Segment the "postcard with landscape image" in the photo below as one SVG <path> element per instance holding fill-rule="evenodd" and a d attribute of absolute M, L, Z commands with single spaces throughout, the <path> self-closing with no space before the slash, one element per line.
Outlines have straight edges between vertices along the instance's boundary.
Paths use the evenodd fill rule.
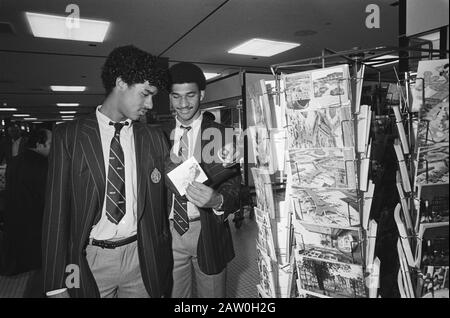
<path fill-rule="evenodd" d="M 350 101 L 350 91 L 349 86 L 350 82 L 349 77 L 349 70 L 348 65 L 340 65 L 338 66 L 325 68 L 311 71 L 312 77 L 314 96 L 313 104 L 322 106 L 345 105 Z"/>
<path fill-rule="evenodd" d="M 299 222 L 295 224 L 295 234 L 297 247 L 301 250 L 319 254 L 328 255 L 328 257 L 340 262 L 363 265 L 362 244 L 362 237 L 361 232 L 358 227 L 351 229 L 342 229 L 319 226 L 316 224 L 310 224 Z"/>
<path fill-rule="evenodd" d="M 430 145 L 443 142 L 449 142 L 449 101 L 448 100 L 435 104 L 426 104 L 420 111 L 420 119 L 418 127 L 418 133 L 417 140 L 419 147 Z"/>
<path fill-rule="evenodd" d="M 413 101 L 412 106 L 412 112 L 417 112 L 421 110 L 424 105 L 430 105 L 432 106 L 443 101 L 449 97 L 449 59 L 441 59 L 439 60 L 427 60 L 419 61 L 415 85 L 412 90 L 412 97 Z M 425 102 L 423 99 L 425 96 Z"/>
<path fill-rule="evenodd" d="M 313 224 L 324 227 L 345 228 L 360 225 L 360 216 L 356 190 L 338 189 L 303 189 L 292 187 L 292 201 L 296 216 L 302 223 Z"/>
<path fill-rule="evenodd" d="M 354 156 L 354 148 L 315 148 L 313 149 L 294 149 L 289 151 L 293 185 L 297 187 L 314 188 L 321 188 L 325 187 L 334 188 L 343 188 L 356 189 L 356 180 Z"/>
<path fill-rule="evenodd" d="M 438 184 L 449 183 L 449 143 L 443 143 L 432 146 L 426 147 L 420 147 L 418 150 L 418 157 L 415 184 L 417 187 L 420 184 Z"/>
<path fill-rule="evenodd" d="M 334 298 L 363 298 L 367 297 L 363 268 L 362 266 L 358 265 L 338 262 L 332 259 L 333 257 L 326 254 L 310 253 L 306 252 L 304 255 L 302 251 L 296 250 L 296 261 L 301 287 L 303 289 Z"/>
<path fill-rule="evenodd" d="M 288 110 L 287 115 L 288 123 L 287 127 L 288 137 L 288 148 L 312 148 L 335 147 L 341 148 L 344 147 L 352 147 L 354 143 L 353 121 L 351 119 L 351 112 L 350 107 L 331 107 L 314 111 L 304 111 Z"/>

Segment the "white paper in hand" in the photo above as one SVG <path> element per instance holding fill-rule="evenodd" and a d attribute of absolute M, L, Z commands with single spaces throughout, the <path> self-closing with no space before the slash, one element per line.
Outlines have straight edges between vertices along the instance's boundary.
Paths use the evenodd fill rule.
<path fill-rule="evenodd" d="M 181 196 L 185 195 L 187 186 L 194 181 L 202 183 L 209 179 L 208 178 L 201 167 L 195 157 L 191 157 L 185 161 L 180 165 L 168 173 L 167 175 L 177 189 Z"/>

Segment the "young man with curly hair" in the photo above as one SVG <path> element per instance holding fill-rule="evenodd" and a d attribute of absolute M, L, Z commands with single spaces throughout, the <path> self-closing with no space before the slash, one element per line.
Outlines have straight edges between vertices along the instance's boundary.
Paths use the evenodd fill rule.
<path fill-rule="evenodd" d="M 168 152 L 162 133 L 142 123 L 136 121 L 153 107 L 152 98 L 164 84 L 164 71 L 156 68 L 156 59 L 151 55 L 133 46 L 125 46 L 114 49 L 107 58 L 102 70 L 102 78 L 106 93 L 106 98 L 93 114 L 58 126 L 54 131 L 52 147 L 49 159 L 49 169 L 43 227 L 43 263 L 45 290 L 48 297 L 166 297 L 171 290 L 172 256 L 164 177 L 164 159 Z"/>

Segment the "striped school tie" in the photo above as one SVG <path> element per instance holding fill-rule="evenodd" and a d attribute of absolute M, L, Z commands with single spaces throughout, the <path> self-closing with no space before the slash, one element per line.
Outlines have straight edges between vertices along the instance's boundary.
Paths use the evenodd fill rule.
<path fill-rule="evenodd" d="M 187 200 L 183 197 L 178 197 L 173 194 L 173 210 L 174 212 L 173 217 L 174 223 L 174 227 L 179 234 L 182 235 L 188 230 L 189 226 L 189 222 L 187 210 Z M 189 131 L 192 127 L 188 126 L 189 127 L 181 126 L 184 131 L 182 136 L 180 139 L 180 143 L 179 147 L 178 156 L 184 161 L 188 159 L 189 153 L 189 144 L 187 135 Z"/>
<path fill-rule="evenodd" d="M 115 132 L 110 145 L 109 165 L 108 170 L 106 206 L 106 214 L 108 219 L 115 224 L 118 224 L 126 212 L 125 187 L 125 175 L 124 156 L 120 141 L 120 132 L 124 125 L 128 125 L 128 122 L 122 123 L 118 123 L 110 122 L 109 125 L 113 125 L 115 129 Z"/>

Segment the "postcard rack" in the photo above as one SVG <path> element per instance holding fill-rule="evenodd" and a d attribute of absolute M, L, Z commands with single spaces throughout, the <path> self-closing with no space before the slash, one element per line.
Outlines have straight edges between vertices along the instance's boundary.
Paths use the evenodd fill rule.
<path fill-rule="evenodd" d="M 448 209 L 449 200 L 448 196 L 449 186 L 448 178 L 449 146 L 448 63 L 449 59 L 430 60 L 419 61 L 417 73 L 406 72 L 403 78 L 398 80 L 397 86 L 400 92 L 400 106 L 393 106 L 399 138 L 394 146 L 399 164 L 399 169 L 397 186 L 400 200 L 395 211 L 395 218 L 400 236 L 397 246 L 399 255 L 400 267 L 398 275 L 398 286 L 401 297 L 408 298 L 431 297 L 449 297 L 448 284 L 449 267 L 448 258 L 448 238 L 449 234 Z M 405 123 L 407 128 L 407 136 L 404 127 Z"/>
<path fill-rule="evenodd" d="M 248 104 L 268 103 L 267 96 L 273 99 L 275 104 L 281 106 L 282 130 L 284 129 L 285 165 L 280 178 L 274 178 L 272 166 L 259 164 L 252 170 L 258 202 L 255 212 L 259 230 L 257 242 L 258 260 L 261 280 L 257 287 L 260 297 L 290 297 L 313 298 L 348 297 L 378 297 L 380 261 L 375 254 L 375 246 L 378 229 L 378 223 L 370 217 L 375 185 L 369 177 L 371 169 L 371 125 L 375 119 L 370 105 L 360 105 L 363 77 L 366 68 L 375 69 L 368 62 L 387 62 L 381 56 L 394 52 L 425 51 L 417 48 L 378 47 L 371 49 L 358 49 L 341 52 L 324 49 L 321 56 L 273 65 L 271 69 L 275 79 L 275 84 L 261 83 L 263 95 Z M 410 187 L 401 197 L 401 205 L 396 209 L 395 220 L 407 226 L 399 228 L 399 282 L 412 286 L 408 265 L 413 259 L 412 253 L 402 253 L 404 245 L 411 240 L 414 219 L 408 209 L 413 209 L 414 187 Z M 399 128 L 401 123 L 408 122 L 407 134 L 401 135 L 396 151 L 404 156 L 402 160 L 407 168 L 416 165 L 412 152 L 404 152 L 407 143 L 412 151 L 415 113 L 406 111 L 410 96 L 404 93 L 399 107 L 394 110 L 395 125 Z M 273 137 L 266 132 L 269 125 L 263 115 L 255 127 L 252 138 L 256 144 L 265 144 Z M 272 187 L 275 181 L 286 181 L 284 202 Z M 400 168 L 399 180 L 413 178 L 411 170 Z M 270 146 L 262 146 L 263 150 L 270 152 Z"/>
<path fill-rule="evenodd" d="M 296 240 L 291 240 L 291 271 L 296 279 L 297 291 L 290 296 L 304 298 L 357 297 L 377 297 L 377 292 L 380 263 L 374 252 L 377 229 L 377 223 L 370 219 L 370 208 L 374 191 L 374 184 L 368 177 L 370 162 L 371 142 L 369 137 L 372 112 L 370 105 L 360 105 L 361 91 L 365 67 L 364 54 L 368 52 L 386 52 L 388 48 L 381 47 L 369 50 L 355 50 L 340 52 L 324 49 L 321 56 L 274 65 L 270 68 L 276 79 L 277 102 L 285 105 L 287 138 L 288 159 L 286 201 L 291 226 Z M 302 67 L 308 71 L 292 73 Z M 323 174 L 324 183 L 320 183 L 319 174 Z M 314 171 L 318 166 L 323 172 Z M 304 125 L 309 131 L 302 131 Z M 289 70 L 285 75 L 281 70 Z M 306 125 L 313 120 L 313 125 Z"/>

